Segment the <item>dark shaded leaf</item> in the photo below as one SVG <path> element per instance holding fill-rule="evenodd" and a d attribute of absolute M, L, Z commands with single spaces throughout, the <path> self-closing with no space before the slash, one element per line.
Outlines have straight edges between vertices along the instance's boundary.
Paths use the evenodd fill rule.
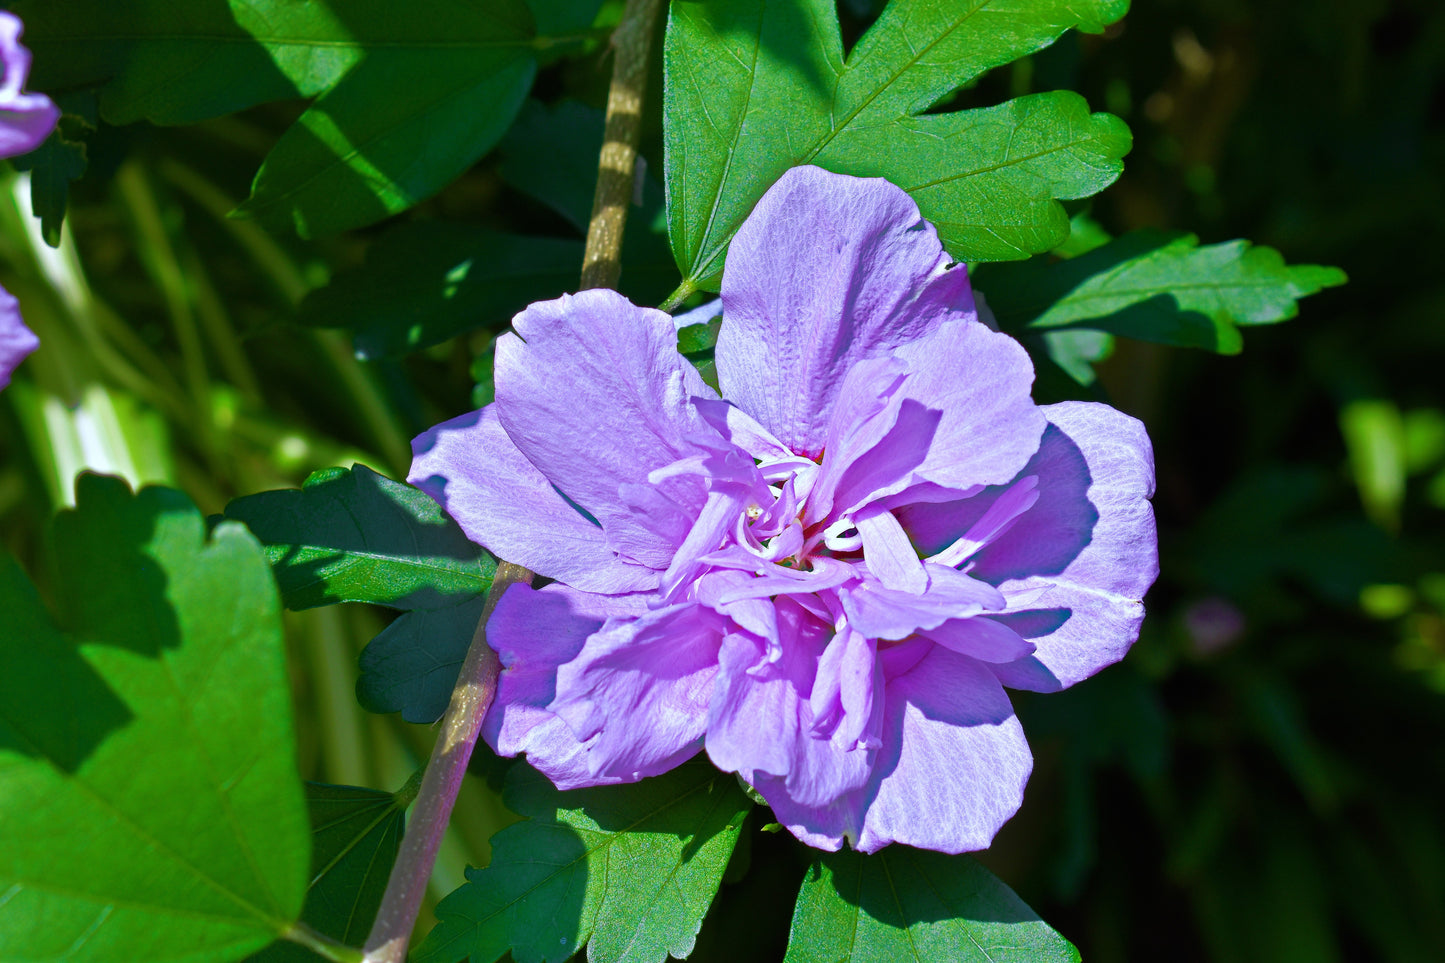
<path fill-rule="evenodd" d="M 356 332 L 355 344 L 358 355 L 368 358 L 405 354 L 481 326 L 502 326 L 530 302 L 556 297 L 576 287 L 584 246 L 580 240 L 511 235 L 466 225 L 427 221 L 399 226 L 382 234 L 369 249 L 364 267 L 337 275 L 327 286 L 309 292 L 300 308 L 300 321 L 315 326 L 343 326 Z"/>
<path fill-rule="evenodd" d="M 394 794 L 367 788 L 307 783 L 306 795 L 312 830 L 312 877 L 301 919 L 312 928 L 349 946 L 362 946 L 380 905 L 404 830 L 404 803 Z M 320 958 L 309 950 L 291 942 L 278 942 L 250 958 L 250 963 L 309 963 Z"/>

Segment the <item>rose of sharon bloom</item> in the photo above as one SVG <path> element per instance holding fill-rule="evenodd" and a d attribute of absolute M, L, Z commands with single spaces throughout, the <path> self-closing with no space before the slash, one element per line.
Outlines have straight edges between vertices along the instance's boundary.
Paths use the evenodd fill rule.
<path fill-rule="evenodd" d="M 1057 691 L 1120 659 L 1138 634 L 1144 593 L 1157 573 L 1151 448 L 1141 423 L 1099 403 L 1033 404 L 1031 361 L 1017 342 L 978 323 L 965 268 L 954 266 L 906 193 L 880 179 L 854 179 L 807 167 L 789 170 L 761 200 L 732 243 L 722 284 L 723 319 L 715 354 L 721 399 L 678 354 L 672 319 L 601 289 L 528 306 L 496 347 L 496 403 L 438 426 L 415 440 L 411 480 L 432 495 L 480 545 L 555 581 L 540 589 L 515 585 L 502 597 L 487 630 L 505 668 L 483 734 L 502 755 L 525 754 L 561 788 L 628 782 L 665 771 L 700 751 L 756 788 L 795 836 L 817 848 L 873 851 L 893 841 L 948 852 L 983 849 L 1020 804 L 1032 757 L 1003 687 Z"/>
<path fill-rule="evenodd" d="M 29 51 L 18 43 L 22 28 L 20 20 L 11 13 L 0 11 L 0 91 L 0 158 L 16 156 L 33 150 L 48 137 L 58 121 L 59 110 L 45 95 L 24 92 L 31 60 Z M 14 368 L 38 346 L 38 339 L 22 322 L 15 299 L 0 288 L 0 390 L 7 386 Z"/>

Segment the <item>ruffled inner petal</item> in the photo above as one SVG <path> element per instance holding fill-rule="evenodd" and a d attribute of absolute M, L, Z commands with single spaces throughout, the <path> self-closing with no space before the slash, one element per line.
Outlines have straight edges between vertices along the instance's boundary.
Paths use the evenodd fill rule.
<path fill-rule="evenodd" d="M 760 200 L 731 243 L 721 289 L 725 319 L 714 354 L 724 395 L 750 414 L 795 453 L 816 457 L 822 452 L 833 403 L 848 371 L 858 362 L 914 340 L 946 320 L 976 317 L 965 271 L 947 270 L 950 259 L 908 195 L 882 179 L 849 178 L 807 166 L 787 171 Z"/>

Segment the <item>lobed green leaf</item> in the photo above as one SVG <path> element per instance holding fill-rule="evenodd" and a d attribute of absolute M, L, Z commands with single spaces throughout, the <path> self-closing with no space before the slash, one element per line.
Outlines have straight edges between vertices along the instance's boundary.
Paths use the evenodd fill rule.
<path fill-rule="evenodd" d="M 496 560 L 469 539 L 428 495 L 358 464 L 351 469 L 333 468 L 313 474 L 300 489 L 266 492 L 237 499 L 227 506 L 226 517 L 244 522 L 263 543 L 287 608 L 300 609 L 346 601 L 369 602 L 403 610 L 403 614 L 377 635 L 361 654 L 358 699 L 371 712 L 400 712 L 408 722 L 431 723 L 443 714 L 481 613 L 481 605 L 495 573 Z"/>
<path fill-rule="evenodd" d="M 442 609 L 484 596 L 490 586 L 496 560 L 470 541 L 430 496 L 358 464 L 350 469 L 336 468 L 315 472 L 299 490 L 271 491 L 243 497 L 228 504 L 224 517 L 244 522 L 263 543 L 287 608 L 302 609 L 344 601 L 368 602 L 404 609 Z"/>
<path fill-rule="evenodd" d="M 452 963 L 467 957 L 474 963 L 490 963 L 509 951 L 518 963 L 564 961 L 586 943 L 591 963 L 661 963 L 670 956 L 686 958 L 721 881 L 750 805 L 733 776 L 719 772 L 700 758 L 663 775 L 630 785 L 560 792 L 530 766 L 516 765 L 508 776 L 505 798 L 508 807 L 531 819 L 506 828 L 493 839 L 491 865 L 468 873 L 468 882 L 437 905 L 438 924 L 412 956 L 413 963 Z"/>
<path fill-rule="evenodd" d="M 1090 114 L 1077 94 L 1039 94 L 989 109 L 925 115 L 920 113 L 987 70 L 1042 49 L 1071 27 L 1094 32 L 1124 15 L 1127 0 L 894 0 L 845 60 L 834 5 L 826 0 L 710 0 L 673 3 L 665 45 L 665 131 L 669 225 L 674 255 L 684 274 L 683 290 L 716 289 L 731 238 L 763 192 L 789 167 L 811 163 L 845 174 L 884 177 L 910 191 L 954 258 L 969 261 L 1012 259 L 1047 250 L 1067 236 L 1067 218 L 1058 201 L 1092 195 L 1116 179 L 1131 141 L 1124 123 L 1107 114 Z"/>
<path fill-rule="evenodd" d="M 285 933 L 302 910 L 309 848 L 296 762 L 278 600 L 257 541 L 238 524 L 221 524 L 207 541 L 202 516 L 180 492 L 150 487 L 135 495 L 118 479 L 84 474 L 77 483 L 77 508 L 58 517 L 54 531 L 60 624 L 52 621 L 29 582 L 10 558 L 0 559 L 0 604 L 7 616 L 0 643 L 5 670 L 0 676 L 0 943 L 6 958 L 33 961 L 228 961 L 240 959 Z"/>
<path fill-rule="evenodd" d="M 1278 251 L 1241 240 L 1200 247 L 1196 236 L 1139 230 L 1067 261 L 983 266 L 974 275 L 1003 329 L 1015 332 L 1047 332 L 1090 329 L 1176 346 L 1204 348 L 1231 355 L 1242 348 L 1241 326 L 1275 323 L 1296 316 L 1298 299 L 1345 282 L 1345 274 L 1337 268 L 1312 265 L 1286 265 Z"/>
<path fill-rule="evenodd" d="M 799 892 L 785 963 L 1060 963 L 1079 963 L 1078 951 L 1037 916 L 1004 883 L 966 854 L 955 856 L 895 845 L 868 857 L 851 851 L 820 855 L 811 866 Z"/>

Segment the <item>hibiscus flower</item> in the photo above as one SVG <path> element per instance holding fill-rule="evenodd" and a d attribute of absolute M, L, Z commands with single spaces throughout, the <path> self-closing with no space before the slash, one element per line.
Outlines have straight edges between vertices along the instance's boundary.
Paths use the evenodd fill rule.
<path fill-rule="evenodd" d="M 715 355 L 720 397 L 677 352 L 673 318 L 601 289 L 528 306 L 496 346 L 496 403 L 438 426 L 416 439 L 411 481 L 433 496 L 478 544 L 551 580 L 545 587 L 512 586 L 500 600 L 487 630 L 504 668 L 483 735 L 500 754 L 522 754 L 562 789 L 632 781 L 673 768 L 699 751 L 758 790 L 782 824 L 811 846 L 873 851 L 893 841 L 952 853 L 984 848 L 1020 804 L 1033 759 L 1004 687 L 1054 692 L 1122 658 L 1140 628 L 1143 595 L 1157 573 L 1151 446 L 1141 423 L 1100 403 L 1033 404 L 1031 361 L 1018 342 L 979 323 L 965 267 L 953 264 L 907 194 L 882 179 L 856 179 L 805 166 L 788 171 L 760 201 L 731 244 L 722 283 L 722 319 Z"/>

